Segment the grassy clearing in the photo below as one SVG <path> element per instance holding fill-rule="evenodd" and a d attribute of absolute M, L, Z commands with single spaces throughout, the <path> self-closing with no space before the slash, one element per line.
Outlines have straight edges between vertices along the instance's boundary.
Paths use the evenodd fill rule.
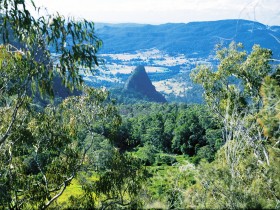
<path fill-rule="evenodd" d="M 145 189 L 147 196 L 145 200 L 147 204 L 144 208 L 153 209 L 158 209 L 156 208 L 164 209 L 168 208 L 168 197 L 171 191 L 175 188 L 186 189 L 195 183 L 193 173 L 187 170 L 181 169 L 185 166 L 189 164 L 188 158 L 182 155 L 172 155 L 161 153 L 160 152 L 159 156 L 163 157 L 161 161 L 157 161 L 153 166 L 147 166 L 147 169 L 151 175 L 147 182 Z M 78 179 L 82 177 L 87 179 L 87 181 L 91 181 L 93 182 L 97 180 L 97 176 L 93 174 L 89 177 L 90 176 L 81 175 L 76 179 L 72 180 L 71 184 L 68 186 L 62 196 L 56 201 L 56 205 L 65 208 L 71 207 L 69 203 L 69 199 L 71 196 L 76 197 L 80 197 L 83 193 L 82 186 L 79 182 Z M 177 160 L 174 163 L 170 164 L 169 158 Z M 169 156 L 167 163 L 163 162 L 166 160 L 165 156 Z"/>
<path fill-rule="evenodd" d="M 70 196 L 78 197 L 82 195 L 83 193 L 82 186 L 77 179 L 73 179 L 71 183 L 66 189 L 62 195 L 58 198 L 57 203 L 59 206 L 64 205 L 62 206 L 68 205 L 66 204 L 70 202 L 67 200 L 71 197 Z"/>
<path fill-rule="evenodd" d="M 70 185 L 68 186 L 67 187 L 64 192 L 57 200 L 55 203 L 55 205 L 65 208 L 67 208 L 71 207 L 69 203 L 69 199 L 71 196 L 77 198 L 82 196 L 84 192 L 82 188 L 82 186 L 79 181 L 80 176 L 84 176 L 81 174 L 78 176 L 79 177 L 72 180 Z M 87 181 L 91 181 L 93 182 L 97 180 L 97 179 L 96 175 L 93 175 L 89 177 L 87 175 Z"/>
<path fill-rule="evenodd" d="M 148 195 L 150 196 L 147 202 L 147 208 L 156 208 L 159 206 L 165 209 L 169 207 L 170 195 L 175 194 L 172 192 L 176 189 L 186 190 L 187 188 L 195 183 L 193 171 L 186 169 L 185 165 L 190 165 L 190 163 L 186 157 L 182 155 L 178 156 L 172 155 L 176 160 L 177 162 L 171 165 L 163 164 L 162 162 L 158 165 L 148 166 L 147 168 L 151 175 L 151 176 L 148 182 L 146 190 Z M 159 154 L 162 155 L 167 155 L 165 154 Z"/>

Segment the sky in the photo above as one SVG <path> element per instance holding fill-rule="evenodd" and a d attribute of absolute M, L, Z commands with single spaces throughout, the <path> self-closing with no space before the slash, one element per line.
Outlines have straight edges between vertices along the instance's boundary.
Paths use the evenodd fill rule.
<path fill-rule="evenodd" d="M 36 6 L 45 7 L 49 13 L 59 12 L 60 14 L 77 18 L 84 18 L 95 22 L 112 23 L 146 23 L 151 24 L 174 23 L 186 23 L 194 21 L 208 21 L 226 19 L 246 19 L 260 22 L 267 25 L 280 25 L 280 0 L 34 0 Z"/>

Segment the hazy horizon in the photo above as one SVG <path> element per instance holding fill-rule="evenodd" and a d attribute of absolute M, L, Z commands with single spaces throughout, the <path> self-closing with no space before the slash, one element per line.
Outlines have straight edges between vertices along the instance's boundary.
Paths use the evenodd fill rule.
<path fill-rule="evenodd" d="M 78 1 L 72 0 L 62 0 L 58 1 L 54 0 L 34 0 L 35 4 L 40 7 L 46 7 L 50 13 L 56 12 L 56 11 L 65 16 L 69 16 L 77 18 L 84 18 L 99 23 L 110 23 L 114 24 L 121 23 L 151 24 L 155 25 L 167 23 L 183 23 L 207 21 L 212 21 L 228 19 L 242 19 L 256 21 L 266 25 L 280 25 L 280 0 L 274 0 L 198 0 L 129 0 L 104 0 L 100 1 L 94 0 L 82 0 Z"/>
<path fill-rule="evenodd" d="M 271 26 L 280 26 L 280 22 L 278 25 L 268 25 L 258 21 L 259 20 L 242 19 L 237 19 L 231 18 L 233 19 L 228 18 L 230 19 L 226 19 L 208 20 L 195 21 L 185 22 L 173 22 L 155 23 L 146 23 L 128 22 L 98 22 L 94 21 L 95 24 L 113 25 L 127 25 L 156 25 L 173 24 L 183 24 L 205 22 L 214 22 L 219 21 L 234 20 L 238 21 L 239 20 L 249 21 L 256 22 L 261 24 L 266 25 L 270 27 Z"/>

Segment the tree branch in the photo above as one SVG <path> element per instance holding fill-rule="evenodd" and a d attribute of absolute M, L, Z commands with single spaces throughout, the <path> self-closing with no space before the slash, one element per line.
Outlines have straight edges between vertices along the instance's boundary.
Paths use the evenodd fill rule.
<path fill-rule="evenodd" d="M 71 176 L 67 179 L 65 180 L 61 186 L 62 188 L 58 194 L 57 194 L 50 200 L 44 205 L 43 205 L 42 209 L 46 209 L 48 207 L 59 197 L 60 197 L 65 190 L 68 184 L 69 183 L 70 183 L 75 176 L 75 174 L 71 174 L 73 175 Z"/>
<path fill-rule="evenodd" d="M 14 108 L 11 121 L 4 135 L 1 137 L 0 142 L 0 146 L 4 143 L 9 136 L 9 135 L 16 120 L 17 115 L 18 111 L 18 110 L 21 106 L 22 105 L 24 100 L 23 98 L 25 95 L 25 91 L 22 96 L 19 99 L 16 104 L 15 108 Z"/>

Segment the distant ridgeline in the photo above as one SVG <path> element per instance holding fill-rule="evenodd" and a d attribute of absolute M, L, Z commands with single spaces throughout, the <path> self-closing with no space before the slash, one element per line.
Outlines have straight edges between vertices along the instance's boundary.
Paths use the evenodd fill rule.
<path fill-rule="evenodd" d="M 168 53 L 182 53 L 188 56 L 204 58 L 214 53 L 215 45 L 222 44 L 226 46 L 233 41 L 243 43 L 246 50 L 251 51 L 253 45 L 258 44 L 263 48 L 267 48 L 272 50 L 275 58 L 280 58 L 280 50 L 279 46 L 280 42 L 280 26 L 267 26 L 257 22 L 237 19 L 239 20 L 228 20 L 212 21 L 181 23 L 172 23 L 157 25 L 131 24 L 96 24 L 96 35 L 103 40 L 104 44 L 102 51 L 108 53 L 127 53 L 139 50 L 155 48 L 165 51 Z"/>
<path fill-rule="evenodd" d="M 158 49 L 161 53 L 173 57 L 183 54 L 185 58 L 191 61 L 189 67 L 185 64 L 177 63 L 175 67 L 165 66 L 165 64 L 139 62 L 136 58 L 132 63 L 118 58 L 111 62 L 111 56 L 104 64 L 116 64 L 126 66 L 134 66 L 140 64 L 155 67 L 166 67 L 170 71 L 150 74 L 152 81 L 161 81 L 169 79 L 173 79 L 171 82 L 184 78 L 184 88 L 181 92 L 187 92 L 182 96 L 173 92 L 166 94 L 167 101 L 172 101 L 181 100 L 190 103 L 202 103 L 202 91 L 199 87 L 194 85 L 189 77 L 189 74 L 196 64 L 191 59 L 198 59 L 203 61 L 212 62 L 213 66 L 217 65 L 217 61 L 214 56 L 216 55 L 215 46 L 219 44 L 226 47 L 233 41 L 242 43 L 246 51 L 251 52 L 253 44 L 258 44 L 263 48 L 271 49 L 273 53 L 273 58 L 280 61 L 280 26 L 268 26 L 257 22 L 238 19 L 233 20 L 205 21 L 200 22 L 180 23 L 170 23 L 158 25 L 140 24 L 116 24 L 96 23 L 95 28 L 96 36 L 100 38 L 103 42 L 103 46 L 99 52 L 101 56 L 105 54 L 136 54 L 137 51 L 143 52 L 150 49 Z M 143 90 L 147 88 L 156 92 L 154 86 L 140 85 L 140 89 L 133 87 L 127 82 L 125 89 L 119 88 L 119 83 L 114 80 L 100 80 L 98 84 L 94 79 L 87 84 L 96 87 L 102 86 L 109 87 L 112 94 L 118 98 L 123 98 L 137 102 L 141 100 L 166 101 L 162 96 L 158 96 L 159 93 L 152 95 Z M 127 77 L 127 73 L 120 76 L 115 76 L 123 83 Z M 186 68 L 182 75 L 181 67 Z M 49 46 L 52 51 L 53 46 Z M 104 73 L 103 77 L 108 76 Z M 155 80 L 154 74 L 157 76 Z M 174 84 L 170 89 L 174 88 Z"/>
<path fill-rule="evenodd" d="M 144 67 L 145 66 L 139 66 L 134 69 L 134 70 L 126 82 L 123 90 L 116 90 L 116 89 L 112 91 L 113 95 L 113 97 L 116 97 L 121 102 L 131 103 L 139 101 L 145 101 L 158 102 L 162 103 L 167 102 L 163 95 L 156 91 L 155 87 L 152 83 L 148 76 Z"/>

